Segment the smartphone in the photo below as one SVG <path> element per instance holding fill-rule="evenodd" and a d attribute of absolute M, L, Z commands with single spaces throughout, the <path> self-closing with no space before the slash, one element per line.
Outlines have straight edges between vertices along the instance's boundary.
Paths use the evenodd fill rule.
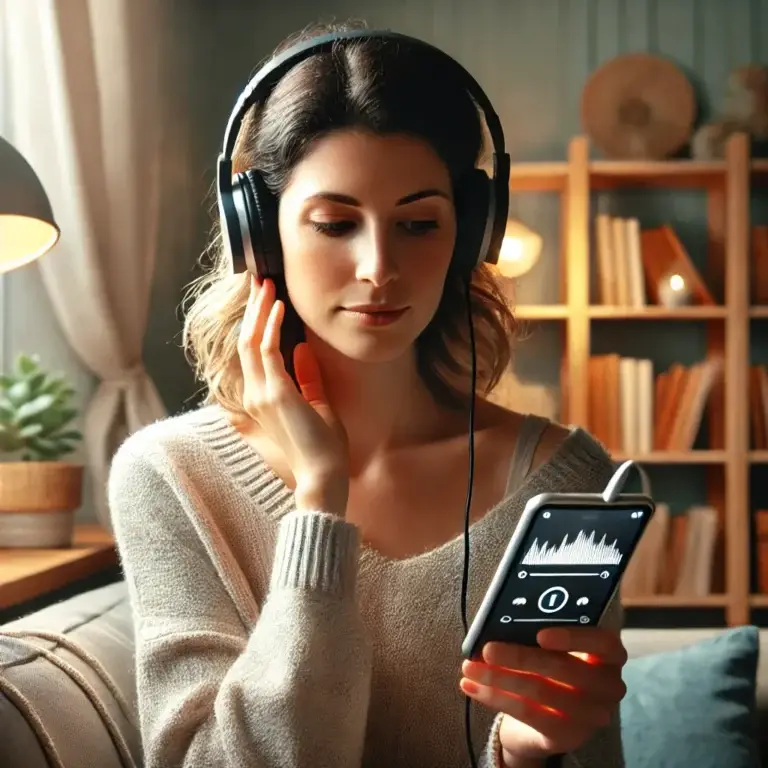
<path fill-rule="evenodd" d="M 462 653 L 465 658 L 480 658 L 486 642 L 497 641 L 537 646 L 536 633 L 548 627 L 598 624 L 619 586 L 621 578 L 655 510 L 655 505 L 650 497 L 640 494 L 621 495 L 614 502 L 606 502 L 601 494 L 566 494 L 544 493 L 530 499 L 463 642 Z"/>

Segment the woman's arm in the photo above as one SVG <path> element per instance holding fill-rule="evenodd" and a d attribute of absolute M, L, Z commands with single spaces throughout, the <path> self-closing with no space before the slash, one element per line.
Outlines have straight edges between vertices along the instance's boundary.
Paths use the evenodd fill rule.
<path fill-rule="evenodd" d="M 342 519 L 321 513 L 289 513 L 280 523 L 271 583 L 258 620 L 246 628 L 212 561 L 171 486 L 146 451 L 132 450 L 130 438 L 113 460 L 109 492 L 114 529 L 134 614 L 138 705 L 146 768 L 173 766 L 217 768 L 315 767 L 360 768 L 369 699 L 371 650 L 355 601 L 359 539 L 356 528 Z"/>

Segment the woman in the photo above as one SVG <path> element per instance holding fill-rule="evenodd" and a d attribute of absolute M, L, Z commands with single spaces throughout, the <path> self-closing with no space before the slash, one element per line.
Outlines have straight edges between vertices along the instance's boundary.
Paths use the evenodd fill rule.
<path fill-rule="evenodd" d="M 461 663 L 463 630 L 459 610 L 467 459 L 466 444 L 469 368 L 462 285 L 450 266 L 461 209 L 453 197 L 457 180 L 476 165 L 482 149 L 481 121 L 473 103 L 458 84 L 433 77 L 422 54 L 405 46 L 357 41 L 305 61 L 284 77 L 262 109 L 254 109 L 240 130 L 234 171 L 258 167 L 278 199 L 285 286 L 232 273 L 226 248 L 215 247 L 215 268 L 198 283 L 185 324 L 185 344 L 208 391 L 208 403 L 196 411 L 159 422 L 128 438 L 114 459 L 109 489 L 115 529 L 135 617 L 138 699 L 146 766 L 228 766 L 465 766 L 464 696 L 473 697 L 473 736 L 484 766 L 541 766 L 552 758 L 566 765 L 604 767 L 622 765 L 617 714 L 626 655 L 618 635 L 618 606 L 603 627 L 539 633 L 539 648 L 488 644 L 482 662 Z M 588 434 L 501 409 L 481 397 L 477 400 L 470 609 L 476 610 L 527 499 L 540 491 L 602 490 L 615 469 L 609 457 Z M 486 265 L 471 278 L 480 383 L 489 393 L 509 361 L 514 321 Z M 306 341 L 296 345 L 289 376 L 280 346 L 290 319 L 300 321 Z"/>

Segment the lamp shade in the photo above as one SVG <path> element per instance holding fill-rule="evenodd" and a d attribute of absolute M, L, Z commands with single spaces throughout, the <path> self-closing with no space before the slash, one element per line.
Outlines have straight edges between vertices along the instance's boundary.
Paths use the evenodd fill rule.
<path fill-rule="evenodd" d="M 8 141 L 0 137 L 0 273 L 6 272 L 34 261 L 53 247 L 60 237 L 60 230 L 55 221 L 50 203 L 43 187 L 32 167 Z"/>

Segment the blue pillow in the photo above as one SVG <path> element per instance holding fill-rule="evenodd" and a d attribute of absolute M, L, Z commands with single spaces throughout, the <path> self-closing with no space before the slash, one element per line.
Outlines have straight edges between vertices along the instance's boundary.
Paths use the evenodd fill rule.
<path fill-rule="evenodd" d="M 717 635 L 686 647 L 630 659 L 625 666 L 623 676 L 628 691 L 621 704 L 621 726 L 626 768 L 760 768 L 760 758 L 755 734 L 756 678 L 759 649 L 759 630 L 752 625 L 724 630 Z"/>

